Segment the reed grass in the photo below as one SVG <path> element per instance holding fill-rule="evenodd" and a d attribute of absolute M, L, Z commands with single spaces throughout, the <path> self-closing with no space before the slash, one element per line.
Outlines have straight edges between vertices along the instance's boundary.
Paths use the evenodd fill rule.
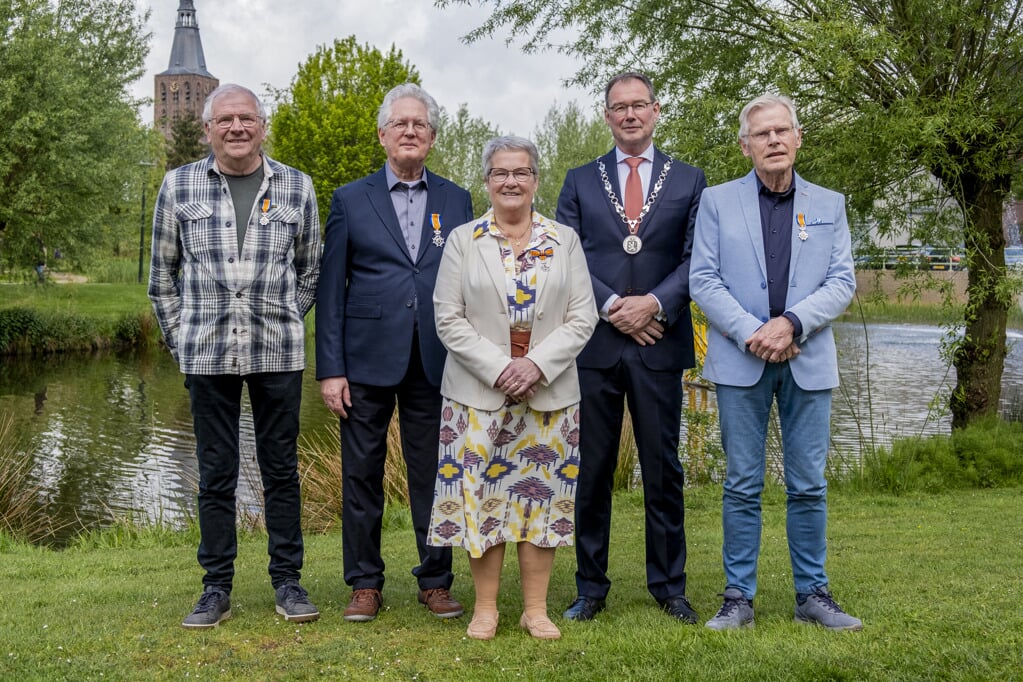
<path fill-rule="evenodd" d="M 13 434 L 13 417 L 6 413 L 0 413 L 0 535 L 36 543 L 42 543 L 53 537 L 59 529 L 55 525 L 44 504 L 42 488 L 33 474 L 33 461 L 23 450 Z"/>
<path fill-rule="evenodd" d="M 329 429 L 319 431 L 311 435 L 301 435 L 299 443 L 299 468 L 302 485 L 303 505 L 303 526 L 311 531 L 324 532 L 341 524 L 343 499 L 341 484 L 342 467 L 340 451 L 339 421 L 334 421 Z M 402 454 L 399 419 L 396 413 L 389 424 L 387 435 L 387 450 L 384 473 L 384 490 L 385 504 L 394 507 L 407 507 L 409 503 L 407 471 Z"/>

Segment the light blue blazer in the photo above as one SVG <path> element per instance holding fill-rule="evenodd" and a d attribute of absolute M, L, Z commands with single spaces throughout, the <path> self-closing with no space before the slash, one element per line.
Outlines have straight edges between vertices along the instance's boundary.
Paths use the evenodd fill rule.
<path fill-rule="evenodd" d="M 704 190 L 696 222 L 690 277 L 690 293 L 710 322 L 703 376 L 714 383 L 735 386 L 751 386 L 760 379 L 766 363 L 748 350 L 744 341 L 769 319 L 769 299 L 757 183 L 754 170 L 744 177 Z M 801 352 L 789 361 L 794 380 L 804 390 L 832 389 L 839 385 L 837 357 L 831 322 L 847 308 L 855 291 L 855 277 L 844 196 L 808 182 L 794 174 L 795 188 L 790 269 L 786 310 L 796 315 L 803 325 L 803 335 L 797 339 Z M 800 219 L 805 227 L 806 239 L 800 239 Z"/>

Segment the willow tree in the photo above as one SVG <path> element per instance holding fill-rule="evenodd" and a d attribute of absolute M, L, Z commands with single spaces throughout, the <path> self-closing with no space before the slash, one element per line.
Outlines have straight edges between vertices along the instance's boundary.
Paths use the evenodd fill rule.
<path fill-rule="evenodd" d="M 953 429 L 997 411 L 1006 351 L 1006 316 L 1018 288 L 1005 273 L 1002 206 L 1017 176 L 1023 136 L 1023 37 L 1021 0 L 492 0 L 493 11 L 486 23 L 466 37 L 472 41 L 505 28 L 529 50 L 554 48 L 583 60 L 573 82 L 596 89 L 609 74 L 631 67 L 648 71 L 659 87 L 670 146 L 689 160 L 704 166 L 713 181 L 741 173 L 745 163 L 735 152 L 736 113 L 743 103 L 767 90 L 790 94 L 799 106 L 806 134 L 798 165 L 803 174 L 847 193 L 854 216 L 877 221 L 879 230 L 903 228 L 892 209 L 922 198 L 932 208 L 953 207 L 957 240 L 965 245 L 969 270 L 962 336 L 951 352 L 958 379 L 950 399 Z M 465 0 L 437 0 L 442 7 Z"/>

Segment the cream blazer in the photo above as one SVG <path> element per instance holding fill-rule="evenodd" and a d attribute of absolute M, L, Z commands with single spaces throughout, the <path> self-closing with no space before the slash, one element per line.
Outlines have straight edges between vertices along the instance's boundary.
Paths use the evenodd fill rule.
<path fill-rule="evenodd" d="M 506 276 L 497 240 L 487 233 L 486 221 L 477 220 L 456 228 L 447 239 L 433 295 L 437 333 L 447 352 L 441 388 L 442 395 L 470 407 L 491 411 L 499 409 L 507 397 L 493 385 L 511 360 L 510 323 L 506 294 Z M 579 238 L 572 229 L 544 218 L 534 212 L 532 219 L 546 222 L 550 236 L 544 245 L 554 247 L 547 269 L 537 262 L 537 287 L 530 346 L 526 357 L 535 363 L 542 373 L 535 395 L 528 401 L 531 408 L 540 412 L 565 408 L 581 400 L 575 359 L 590 337 L 598 320 L 589 273 Z"/>

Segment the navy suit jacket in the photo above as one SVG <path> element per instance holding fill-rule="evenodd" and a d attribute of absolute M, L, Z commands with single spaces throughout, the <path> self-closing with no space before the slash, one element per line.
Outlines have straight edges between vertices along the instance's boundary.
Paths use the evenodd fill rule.
<path fill-rule="evenodd" d="M 418 257 L 412 259 L 396 217 L 383 169 L 335 190 L 327 223 L 316 304 L 316 379 L 345 376 L 352 382 L 378 386 L 393 386 L 401 382 L 409 365 L 414 331 L 418 328 L 419 348 L 427 379 L 439 387 L 446 353 L 437 336 L 434 322 L 433 291 L 443 249 L 433 243 L 432 214 L 438 215 L 444 240 L 455 227 L 473 219 L 470 194 L 450 181 L 426 170 L 428 192 Z"/>
<path fill-rule="evenodd" d="M 681 371 L 695 365 L 689 290 L 689 264 L 697 210 L 706 179 L 702 170 L 673 159 L 672 164 L 661 191 L 640 225 L 638 234 L 643 244 L 641 252 L 629 255 L 621 245 L 628 232 L 628 227 L 617 213 L 607 193 L 596 161 L 568 171 L 559 199 L 556 220 L 578 230 L 586 256 L 598 309 L 602 309 L 612 293 L 620 296 L 654 294 L 660 302 L 667 320 L 664 337 L 654 344 L 638 348 L 644 365 L 652 370 Z M 579 367 L 608 368 L 618 361 L 627 345 L 636 342 L 602 318 L 577 361 Z M 619 201 L 623 202 L 624 191 L 619 185 L 615 149 L 601 159 Z M 651 180 L 652 189 L 669 157 L 655 149 Z"/>

